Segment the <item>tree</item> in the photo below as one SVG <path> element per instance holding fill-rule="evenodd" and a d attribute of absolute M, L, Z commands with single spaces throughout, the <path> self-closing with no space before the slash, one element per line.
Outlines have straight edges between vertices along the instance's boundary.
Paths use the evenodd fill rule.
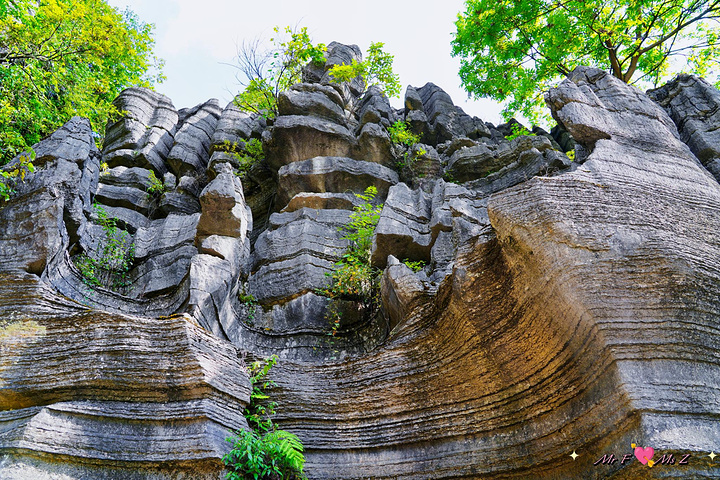
<path fill-rule="evenodd" d="M 294 29 L 287 27 L 281 32 L 280 27 L 274 27 L 275 37 L 270 39 L 274 47 L 268 50 L 263 50 L 259 39 L 249 42 L 244 42 L 237 55 L 237 66 L 243 76 L 238 78 L 241 85 L 245 87 L 243 91 L 235 97 L 235 103 L 241 110 L 258 113 L 268 118 L 274 118 L 277 114 L 277 100 L 279 93 L 301 81 L 303 67 L 310 61 L 319 64 L 324 64 L 326 47 L 324 44 L 313 45 L 306 28 Z M 282 38 L 283 35 L 290 35 L 287 39 Z"/>
<path fill-rule="evenodd" d="M 74 115 L 87 117 L 100 138 L 110 116 L 117 113 L 111 102 L 125 88 L 132 85 L 150 86 L 163 78 L 159 71 L 162 63 L 153 56 L 152 25 L 142 23 L 132 11 L 120 12 L 102 0 L 12 0 L 1 3 L 0 12 L 0 166 L 53 131 Z M 148 73 L 155 67 L 155 75 Z"/>
<path fill-rule="evenodd" d="M 394 73 L 392 68 L 394 56 L 383 51 L 384 43 L 380 42 L 371 42 L 368 52 L 367 60 L 359 62 L 353 59 L 351 65 L 335 65 L 330 69 L 330 73 L 335 81 L 340 82 L 349 81 L 358 76 L 362 76 L 368 86 L 378 85 L 385 93 L 389 97 L 399 97 L 401 90 L 401 86 L 398 75 Z"/>
<path fill-rule="evenodd" d="M 268 118 L 274 118 L 277 114 L 277 100 L 279 93 L 300 82 L 302 78 L 302 69 L 309 61 L 321 66 L 325 64 L 326 45 L 321 44 L 314 45 L 305 27 L 297 29 L 274 27 L 275 37 L 271 39 L 273 46 L 270 50 L 263 50 L 259 39 L 243 43 L 237 54 L 237 67 L 241 74 L 238 80 L 245 89 L 235 97 L 235 103 L 241 110 L 258 113 Z M 392 70 L 393 56 L 383 51 L 383 43 L 377 42 L 370 45 L 367 60 L 360 62 L 353 60 L 352 65 L 335 65 L 331 67 L 330 72 L 335 82 L 349 81 L 360 75 L 365 79 L 367 85 L 378 85 L 389 96 L 399 96 L 401 88 L 399 78 Z M 285 41 L 280 35 L 289 36 Z"/>
<path fill-rule="evenodd" d="M 453 55 L 461 58 L 460 78 L 468 94 L 508 102 L 503 112 L 506 118 L 519 111 L 530 118 L 536 119 L 543 91 L 579 65 L 593 65 L 607 70 L 624 82 L 644 85 L 657 84 L 679 70 L 688 69 L 699 75 L 707 75 L 717 61 L 720 50 L 719 29 L 715 23 L 720 17 L 720 0 L 466 0 L 466 11 L 458 16 L 453 44 Z"/>

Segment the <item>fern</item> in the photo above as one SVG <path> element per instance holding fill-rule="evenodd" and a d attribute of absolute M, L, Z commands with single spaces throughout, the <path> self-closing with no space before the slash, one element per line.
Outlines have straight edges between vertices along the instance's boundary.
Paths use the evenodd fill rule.
<path fill-rule="evenodd" d="M 303 453 L 304 449 L 302 443 L 296 435 L 283 430 L 276 430 L 265 435 L 264 440 L 266 443 L 276 445 L 280 453 L 280 460 L 293 470 L 302 474 L 305 461 Z"/>
<path fill-rule="evenodd" d="M 274 355 L 263 361 L 252 362 L 249 371 L 252 390 L 248 407 L 244 412 L 249 425 L 255 430 L 240 430 L 236 435 L 227 439 L 233 446 L 231 451 L 222 458 L 228 469 L 226 480 L 243 480 L 247 479 L 260 480 L 308 480 L 303 471 L 305 462 L 303 445 L 297 435 L 276 428 L 272 418 L 275 412 L 276 402 L 265 402 L 269 397 L 265 391 L 276 384 L 267 378 L 268 373 L 278 360 L 278 356 Z"/>

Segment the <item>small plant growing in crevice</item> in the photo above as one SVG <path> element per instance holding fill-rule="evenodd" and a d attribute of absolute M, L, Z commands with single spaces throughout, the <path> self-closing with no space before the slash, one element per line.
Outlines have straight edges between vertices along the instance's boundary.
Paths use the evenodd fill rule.
<path fill-rule="evenodd" d="M 261 308 L 255 297 L 251 293 L 246 293 L 244 289 L 238 293 L 238 300 L 242 303 L 246 310 L 246 323 L 253 326 L 256 316 Z"/>
<path fill-rule="evenodd" d="M 408 259 L 406 259 L 402 262 L 415 273 L 419 272 L 426 266 L 426 262 L 422 260 L 416 261 L 411 261 Z"/>
<path fill-rule="evenodd" d="M 252 430 L 242 430 L 227 439 L 233 446 L 231 451 L 222 458 L 228 470 L 226 480 L 244 480 L 250 478 L 257 480 L 273 480 L 277 479 L 304 480 L 308 479 L 303 472 L 305 460 L 303 453 L 304 448 L 298 437 L 291 433 L 277 428 L 272 419 L 277 403 L 269 400 L 268 390 L 277 385 L 267 377 L 270 370 L 277 362 L 278 357 L 274 355 L 265 360 L 253 362 L 249 369 L 251 388 L 250 403 L 243 413 Z"/>
<path fill-rule="evenodd" d="M 73 262 L 82 274 L 84 283 L 92 287 L 104 286 L 116 291 L 120 291 L 129 286 L 129 272 L 132 265 L 135 252 L 135 246 L 129 233 L 117 226 L 118 219 L 109 216 L 103 207 L 98 204 L 92 204 L 98 218 L 98 223 L 102 228 L 105 234 L 101 241 L 99 252 L 95 257 L 85 253 L 78 255 Z"/>
<path fill-rule="evenodd" d="M 535 134 L 527 130 L 525 127 L 518 123 L 512 123 L 510 126 L 511 130 L 511 134 L 504 137 L 509 141 L 511 141 L 521 136 L 536 136 Z"/>
<path fill-rule="evenodd" d="M 380 42 L 371 42 L 366 60 L 359 62 L 353 59 L 350 65 L 345 64 L 339 65 L 333 65 L 329 70 L 332 82 L 336 83 L 349 82 L 358 76 L 361 76 L 368 86 L 376 85 L 389 97 L 395 97 L 399 98 L 401 90 L 401 86 L 398 75 L 393 72 L 393 66 L 394 56 L 383 51 L 384 43 Z"/>
<path fill-rule="evenodd" d="M 0 170 L 0 200 L 8 201 L 16 192 L 14 187 L 18 181 L 24 181 L 27 174 L 30 173 L 34 173 L 35 169 L 32 162 L 35 158 L 36 155 L 34 150 L 30 149 L 28 154 L 22 154 L 17 163 L 12 166 L 9 170 Z"/>
<path fill-rule="evenodd" d="M 264 158 L 264 154 L 261 141 L 255 138 L 245 141 L 244 152 L 233 152 L 233 156 L 237 161 L 239 163 L 235 174 L 242 178 L 246 177 L 248 173 L 252 168 L 255 165 L 261 162 Z"/>
<path fill-rule="evenodd" d="M 148 177 L 151 184 L 146 190 L 148 194 L 148 199 L 159 198 L 167 189 L 163 182 L 155 175 L 154 171 L 151 170 Z"/>
<path fill-rule="evenodd" d="M 397 162 L 396 166 L 400 169 L 407 167 L 412 170 L 412 166 L 417 159 L 427 153 L 423 148 L 414 149 L 415 145 L 420 142 L 420 136 L 412 133 L 409 129 L 409 124 L 399 119 L 388 128 L 388 133 L 390 134 L 391 142 L 403 150 L 403 160 Z"/>
<path fill-rule="evenodd" d="M 320 289 L 316 292 L 332 299 L 337 299 L 357 301 L 365 311 L 374 312 L 378 303 L 380 270 L 372 266 L 371 262 L 372 240 L 375 229 L 379 220 L 383 205 L 373 205 L 372 201 L 378 193 L 376 187 L 370 186 L 361 194 L 355 194 L 363 203 L 354 207 L 354 211 L 350 215 L 350 221 L 340 229 L 346 233 L 342 238 L 349 241 L 349 246 L 332 272 L 326 274 L 330 279 L 330 284 L 326 288 Z M 340 324 L 341 314 L 335 304 L 331 304 L 328 310 L 328 315 L 332 329 L 331 334 L 336 335 Z"/>

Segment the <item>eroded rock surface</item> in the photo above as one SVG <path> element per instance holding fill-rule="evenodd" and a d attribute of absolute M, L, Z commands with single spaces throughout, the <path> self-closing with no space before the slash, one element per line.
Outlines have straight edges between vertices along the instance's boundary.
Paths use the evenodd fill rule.
<path fill-rule="evenodd" d="M 649 96 L 663 107 L 675 123 L 682 139 L 701 162 L 716 178 L 720 181 L 720 91 L 701 78 L 692 75 L 682 74 L 661 88 L 647 92 Z"/>
<path fill-rule="evenodd" d="M 435 286 L 422 271 L 415 275 L 391 256 L 383 280 L 383 298 L 394 329 L 385 344 L 363 356 L 314 367 L 286 362 L 280 366 L 284 427 L 299 431 L 308 448 L 309 468 L 321 478 L 633 478 L 662 477 L 665 473 L 636 463 L 599 470 L 591 464 L 608 451 L 626 452 L 630 443 L 652 444 L 656 451 L 693 452 L 694 457 L 718 444 L 720 432 L 713 420 L 720 407 L 716 398 L 718 332 L 706 333 L 716 323 L 720 262 L 717 253 L 720 187 L 679 139 L 671 119 L 644 94 L 597 70 L 579 69 L 548 97 L 557 118 L 590 153 L 585 163 L 569 174 L 535 178 L 486 198 L 480 189 L 471 212 L 482 211 L 485 200 L 490 228 L 473 228 L 464 221 L 455 228 L 439 228 L 433 249 L 439 258 L 453 256 L 448 275 Z M 421 245 L 423 235 L 432 237 L 433 201 L 429 195 L 406 193 L 395 200 L 392 191 L 386 208 L 403 204 L 413 215 L 396 214 L 407 223 L 406 243 Z M 675 471 L 689 477 L 706 473 L 708 466 L 701 462 Z M 461 244 L 447 249 L 448 239 L 457 232 L 465 235 Z M 573 462 L 567 453 L 568 447 L 586 453 Z M 694 387 L 676 389 L 678 375 Z M 353 445 L 352 455 L 337 445 Z"/>
<path fill-rule="evenodd" d="M 214 185 L 230 183 L 230 195 L 202 195 L 208 152 L 198 148 L 197 169 L 175 182 L 165 163 L 178 115 L 169 100 L 150 91 L 129 88 L 115 102 L 126 109 L 127 119 L 111 124 L 103 156 L 97 151 L 88 120 L 75 118 L 36 146 L 36 172 L 29 174 L 12 199 L 0 205 L 0 449 L 0 478 L 53 480 L 70 478 L 219 479 L 229 431 L 248 426 L 241 412 L 249 400 L 249 381 L 237 348 L 223 339 L 239 274 L 250 253 L 247 234 L 251 228 L 240 182 L 232 172 L 217 175 L 206 191 L 227 191 Z M 190 207 L 167 210 L 159 207 L 167 193 L 188 197 Z M 204 106 L 186 116 L 184 125 L 199 124 Z M 202 265 L 202 275 L 192 273 Z"/>
<path fill-rule="evenodd" d="M 78 479 L 83 478 L 221 478 L 227 431 L 247 426 L 241 412 L 249 399 L 249 383 L 240 358 L 279 355 L 272 398 L 280 404 L 278 425 L 299 435 L 306 447 L 307 475 L 319 479 L 538 478 L 662 478 L 669 470 L 634 463 L 592 466 L 606 452 L 622 458 L 632 442 L 654 447 L 657 452 L 691 453 L 694 461 L 671 472 L 689 479 L 707 475 L 703 454 L 720 444 L 718 378 L 720 271 L 720 186 L 712 175 L 717 94 L 699 78 L 683 76 L 648 96 L 599 70 L 579 68 L 546 98 L 559 127 L 508 140 L 516 121 L 494 127 L 466 114 L 438 86 L 407 87 L 403 109 L 395 110 L 377 86 L 366 90 L 364 82 L 332 83 L 329 67 L 361 59 L 358 47 L 332 43 L 325 64 L 306 67 L 302 82 L 279 96 L 279 116 L 271 122 L 212 101 L 177 112 L 167 97 L 142 89 L 128 89 L 115 102 L 127 114 L 109 126 L 102 154 L 95 146 L 87 120 L 74 119 L 35 147 L 37 170 L 0 209 L 0 478 Z M 348 246 L 347 225 L 370 185 L 379 190 L 372 202 L 384 205 L 373 239 L 372 264 L 382 270 L 376 301 L 349 296 L 332 300 L 322 293 Z M 422 140 L 414 146 L 393 145 L 387 128 L 402 119 Z M 249 147 L 262 139 L 264 157 L 246 166 Z M 126 272 L 107 272 L 108 265 L 126 265 Z M 562 152 L 575 149 L 575 163 Z"/>

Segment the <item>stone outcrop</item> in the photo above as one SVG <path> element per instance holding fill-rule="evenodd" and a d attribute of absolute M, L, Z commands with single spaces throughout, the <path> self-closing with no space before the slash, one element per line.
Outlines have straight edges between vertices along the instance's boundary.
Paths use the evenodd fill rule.
<path fill-rule="evenodd" d="M 221 456 L 227 451 L 227 431 L 248 426 L 241 412 L 249 400 L 249 381 L 235 347 L 210 332 L 228 301 L 211 303 L 220 312 L 210 325 L 205 316 L 183 313 L 203 279 L 191 274 L 191 267 L 203 254 L 208 238 L 228 233 L 203 223 L 201 249 L 196 246 L 201 213 L 153 215 L 159 199 L 146 192 L 152 184 L 151 173 L 161 177 L 166 168 L 156 168 L 148 159 L 160 159 L 159 144 L 137 135 L 135 119 L 109 127 L 146 156 L 141 164 L 135 155 L 118 153 L 127 143 L 100 157 L 87 120 L 75 118 L 47 139 L 35 146 L 37 171 L 19 184 L 17 196 L 0 208 L 0 420 L 0 478 L 14 479 L 103 478 L 174 478 L 190 474 L 193 478 L 216 479 L 222 468 Z M 100 262 L 81 274 L 78 258 L 85 256 L 98 260 L 107 255 L 110 242 L 121 245 L 131 238 L 127 271 L 120 288 L 115 284 L 99 287 L 89 279 L 100 276 Z M 169 102 L 148 91 L 130 89 L 118 99 L 132 118 L 166 118 Z M 231 285 L 240 272 L 240 258 L 249 256 L 247 249 L 234 245 L 223 250 L 237 257 L 231 268 L 216 264 L 207 269 L 207 277 L 216 278 L 227 270 Z M 155 100 L 162 112 L 148 113 L 139 98 Z M 233 201 L 246 214 L 241 192 Z M 246 235 L 247 223 L 234 229 Z"/>
<path fill-rule="evenodd" d="M 217 479 L 222 466 L 219 459 L 226 450 L 225 438 L 229 429 L 246 428 L 247 424 L 241 412 L 249 397 L 249 383 L 235 348 L 204 330 L 188 316 L 161 318 L 137 317 L 91 310 L 58 295 L 34 274 L 5 272 L 0 277 L 0 313 L 4 321 L 0 327 L 0 426 L 0 477 L 11 480 L 77 478 L 178 478 Z"/>
<path fill-rule="evenodd" d="M 280 366 L 284 427 L 299 431 L 308 448 L 309 467 L 320 478 L 646 478 L 665 474 L 636 463 L 599 469 L 592 464 L 606 452 L 629 452 L 629 443 L 653 444 L 656 451 L 688 452 L 697 457 L 714 447 L 720 433 L 712 421 L 720 407 L 715 398 L 717 335 L 702 333 L 716 321 L 719 267 L 716 235 L 720 187 L 680 140 L 668 116 L 640 92 L 597 70 L 579 69 L 548 97 L 557 119 L 591 152 L 585 163 L 569 174 L 535 178 L 486 198 L 477 190 L 471 212 L 487 212 L 487 224 L 460 222 L 454 229 L 440 228 L 433 249 L 443 235 L 464 235 L 453 250 L 451 271 L 436 285 L 389 257 L 381 293 L 394 329 L 384 344 L 366 355 L 309 369 L 305 364 L 285 362 Z M 406 224 L 403 244 L 425 245 L 438 203 L 434 196 L 393 188 L 375 240 L 381 246 L 382 222 Z M 679 469 L 688 478 L 708 471 L 705 461 Z M 573 449 L 582 454 L 575 462 L 568 455 Z M 353 445 L 352 455 L 345 453 L 342 444 Z M 687 387 L 676 389 L 679 376 Z M 471 205 L 464 199 L 459 204 L 466 209 Z"/>
<path fill-rule="evenodd" d="M 701 162 L 716 178 L 720 181 L 720 92 L 703 79 L 691 75 L 683 74 L 662 87 L 648 92 L 649 96 L 662 106 L 675 123 L 682 139 Z"/>
<path fill-rule="evenodd" d="M 213 100 L 178 112 L 166 97 L 144 89 L 127 89 L 115 102 L 124 115 L 109 125 L 102 153 L 95 146 L 88 121 L 76 118 L 35 146 L 37 168 L 0 207 L 0 478 L 62 480 L 86 478 L 222 478 L 228 431 L 248 426 L 242 413 L 249 400 L 249 382 L 242 360 L 278 354 L 272 400 L 279 402 L 278 425 L 298 435 L 306 446 L 306 473 L 312 479 L 573 478 L 661 478 L 669 473 L 689 479 L 709 475 L 704 454 L 720 445 L 717 323 L 720 319 L 720 186 L 715 177 L 717 92 L 699 78 L 684 76 L 647 95 L 599 70 L 578 68 L 546 97 L 558 127 L 508 140 L 516 121 L 496 126 L 466 114 L 438 86 L 407 87 L 403 109 L 394 109 L 378 87 L 366 89 L 362 79 L 337 85 L 327 73 L 332 65 L 361 59 L 358 47 L 332 43 L 324 66 L 308 65 L 300 83 L 278 97 L 278 116 L 272 122 Z M 326 297 L 323 292 L 348 247 L 348 223 L 368 185 L 378 188 L 373 204 L 384 204 L 372 241 L 372 263 L 381 273 L 375 299 Z M 631 442 L 655 448 L 656 453 L 692 454 L 689 465 L 652 468 L 633 462 L 593 465 L 604 453 L 629 454 Z M 411 147 L 392 144 L 388 128 L 402 119 L 422 140 Z M 265 157 L 244 168 L 242 155 L 261 140 Z M 575 150 L 574 163 L 563 151 Z"/>

